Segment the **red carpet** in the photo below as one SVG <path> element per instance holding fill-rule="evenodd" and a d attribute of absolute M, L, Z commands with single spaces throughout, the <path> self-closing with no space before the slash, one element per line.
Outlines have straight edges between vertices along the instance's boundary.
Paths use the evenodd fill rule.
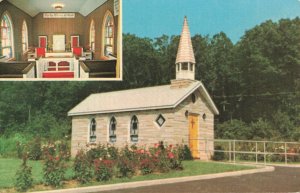
<path fill-rule="evenodd" d="M 43 78 L 74 78 L 74 72 L 44 72 L 43 74 Z"/>

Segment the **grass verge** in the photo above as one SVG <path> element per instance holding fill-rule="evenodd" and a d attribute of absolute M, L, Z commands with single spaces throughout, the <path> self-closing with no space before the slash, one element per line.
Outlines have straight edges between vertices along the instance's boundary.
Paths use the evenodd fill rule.
<path fill-rule="evenodd" d="M 183 161 L 184 170 L 180 171 L 172 171 L 168 173 L 144 175 L 135 176 L 131 178 L 114 178 L 107 182 L 93 182 L 83 185 L 78 184 L 76 181 L 72 180 L 73 172 L 70 166 L 66 174 L 66 177 L 69 181 L 66 182 L 63 188 L 70 188 L 86 186 L 97 185 L 112 184 L 128 182 L 140 181 L 160 179 L 172 178 L 188 176 L 192 176 L 217 173 L 250 169 L 254 169 L 255 167 L 241 165 L 237 165 L 218 163 L 212 162 L 190 161 Z M 21 160 L 15 159 L 0 159 L 0 193 L 5 192 L 13 192 L 12 186 L 13 188 L 15 174 L 18 168 L 21 163 Z M 29 164 L 32 168 L 33 175 L 35 184 L 42 184 L 43 173 L 42 168 L 43 166 L 41 161 L 29 161 Z M 31 191 L 45 190 L 52 189 L 51 187 L 47 187 L 42 185 L 36 185 Z M 73 163 L 69 162 L 69 166 Z"/>

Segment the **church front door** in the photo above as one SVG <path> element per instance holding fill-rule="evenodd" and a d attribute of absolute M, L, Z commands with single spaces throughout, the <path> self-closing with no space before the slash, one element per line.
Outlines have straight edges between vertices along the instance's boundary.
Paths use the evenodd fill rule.
<path fill-rule="evenodd" d="M 198 137 L 199 129 L 199 115 L 189 115 L 189 145 L 193 158 L 200 158 L 199 147 L 199 135 Z"/>

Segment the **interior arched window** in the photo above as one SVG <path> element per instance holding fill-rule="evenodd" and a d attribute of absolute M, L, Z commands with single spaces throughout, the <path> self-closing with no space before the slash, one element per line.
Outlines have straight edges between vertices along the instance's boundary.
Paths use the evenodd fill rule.
<path fill-rule="evenodd" d="M 94 20 L 91 21 L 90 30 L 90 48 L 93 52 L 95 49 L 95 25 Z"/>
<path fill-rule="evenodd" d="M 115 118 L 116 117 L 112 117 L 110 120 L 109 131 L 109 138 L 110 142 L 116 142 L 116 128 L 117 122 Z"/>
<path fill-rule="evenodd" d="M 26 52 L 28 49 L 28 30 L 26 21 L 24 19 L 22 27 L 22 48 L 23 52 Z"/>
<path fill-rule="evenodd" d="M 114 39 L 114 20 L 113 15 L 109 12 L 107 12 L 104 18 L 104 28 L 103 32 L 104 36 L 104 56 L 108 56 L 113 55 Z"/>
<path fill-rule="evenodd" d="M 91 118 L 90 125 L 89 131 L 90 131 L 89 135 L 90 133 L 89 142 L 94 143 L 92 142 L 96 142 L 96 121 L 94 118 L 92 120 Z"/>
<path fill-rule="evenodd" d="M 6 13 L 2 15 L 1 22 L 1 38 L 0 47 L 2 51 L 2 55 L 8 58 L 12 58 L 14 56 L 14 52 L 13 41 L 14 41 L 13 36 L 13 27 L 12 22 L 8 14 Z"/>
<path fill-rule="evenodd" d="M 138 136 L 139 124 L 138 119 L 135 115 L 131 118 L 130 129 L 130 133 L 131 141 L 133 142 L 137 142 L 138 140 Z"/>

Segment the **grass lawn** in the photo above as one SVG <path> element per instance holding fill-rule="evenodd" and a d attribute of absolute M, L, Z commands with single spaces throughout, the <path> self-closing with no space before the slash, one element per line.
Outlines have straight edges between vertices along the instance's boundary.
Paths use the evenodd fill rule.
<path fill-rule="evenodd" d="M 253 169 L 254 167 L 238 165 L 227 164 L 210 162 L 190 161 L 183 161 L 184 170 L 180 171 L 172 171 L 168 173 L 160 174 L 153 174 L 142 176 L 135 176 L 131 178 L 114 178 L 110 181 L 104 183 L 98 182 L 94 182 L 83 185 L 85 186 L 107 184 L 109 184 L 125 182 L 140 181 L 158 179 L 179 177 L 199 175 L 224 172 L 242 170 L 249 169 Z M 21 160 L 15 159 L 0 159 L 0 193 L 2 188 L 9 188 L 13 187 L 15 174 L 18 168 L 21 163 Z M 32 170 L 35 184 L 38 184 L 42 182 L 43 174 L 42 168 L 43 166 L 41 161 L 29 161 L 29 165 L 33 168 Z M 68 169 L 66 176 L 67 179 L 71 179 L 73 175 L 72 169 Z M 76 183 L 72 186 L 83 186 Z M 44 189 L 39 187 L 34 189 L 35 190 Z M 69 165 L 73 164 L 70 161 Z"/>
<path fill-rule="evenodd" d="M 16 172 L 23 161 L 19 159 L 1 159 L 0 157 L 0 189 L 2 188 L 13 187 L 14 185 L 14 180 Z M 28 161 L 29 165 L 32 167 L 32 171 L 35 184 L 42 183 L 43 173 L 43 166 L 42 161 Z M 73 175 L 72 169 L 68 169 L 66 174 L 66 178 L 70 179 Z"/>

